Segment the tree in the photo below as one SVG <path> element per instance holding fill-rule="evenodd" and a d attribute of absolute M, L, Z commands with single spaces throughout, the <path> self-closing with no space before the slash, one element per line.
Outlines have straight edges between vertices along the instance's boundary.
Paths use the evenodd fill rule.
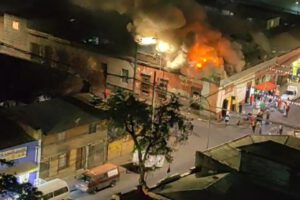
<path fill-rule="evenodd" d="M 15 199 L 15 196 L 18 196 L 16 200 L 32 200 L 39 199 L 36 197 L 42 194 L 38 191 L 37 188 L 33 187 L 32 184 L 28 183 L 19 183 L 16 176 L 2 173 L 3 174 L 0 174 L 0 199 L 2 199 L 1 197 L 11 197 L 11 199 Z M 7 161 L 4 159 L 0 159 L 0 165 L 5 165 L 9 167 L 13 166 L 15 164 L 11 161 Z"/>
<path fill-rule="evenodd" d="M 174 149 L 168 140 L 172 137 L 174 138 L 176 142 L 181 142 L 187 140 L 192 127 L 190 122 L 180 113 L 180 104 L 176 96 L 172 96 L 162 104 L 153 109 L 144 102 L 139 101 L 132 93 L 128 93 L 119 91 L 104 103 L 103 108 L 106 111 L 114 126 L 124 128 L 124 134 L 129 134 L 134 142 L 135 148 L 138 154 L 139 165 L 138 165 L 140 176 L 138 184 L 144 188 L 148 188 L 145 179 L 145 162 L 149 154 L 150 155 L 164 155 L 168 162 L 172 162 L 172 153 Z"/>

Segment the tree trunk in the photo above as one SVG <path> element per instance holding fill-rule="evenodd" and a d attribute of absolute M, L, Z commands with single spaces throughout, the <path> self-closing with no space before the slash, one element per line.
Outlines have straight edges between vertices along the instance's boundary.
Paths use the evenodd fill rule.
<path fill-rule="evenodd" d="M 139 181 L 139 185 L 141 185 L 143 187 L 147 188 L 147 185 L 145 179 L 145 159 L 143 158 L 141 150 L 138 147 L 137 149 L 138 153 L 139 165 L 139 172 L 140 176 Z"/>

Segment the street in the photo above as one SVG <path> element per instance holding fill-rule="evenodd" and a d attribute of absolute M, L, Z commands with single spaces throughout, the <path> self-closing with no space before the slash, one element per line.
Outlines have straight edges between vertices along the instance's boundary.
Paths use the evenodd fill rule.
<path fill-rule="evenodd" d="M 251 133 L 251 129 L 247 126 L 242 126 L 238 127 L 234 125 L 230 125 L 226 127 L 222 123 L 216 124 L 211 123 L 210 128 L 207 121 L 203 121 L 197 118 L 194 122 L 194 134 L 190 136 L 189 140 L 178 149 L 178 151 L 174 152 L 174 160 L 171 164 L 171 174 L 187 172 L 190 168 L 194 166 L 194 162 L 195 152 L 201 150 L 205 150 L 207 147 L 207 143 L 210 148 L 240 137 L 244 136 Z M 113 194 L 120 192 L 124 192 L 129 191 L 137 185 L 138 181 L 138 174 L 133 173 L 127 174 L 124 171 L 121 175 L 120 180 L 115 187 L 111 188 L 104 189 L 94 194 L 87 194 L 77 191 L 73 191 L 71 194 L 72 199 L 92 200 L 97 199 L 109 200 Z M 153 185 L 163 178 L 166 177 L 168 164 L 165 163 L 164 167 L 160 169 L 148 173 L 147 178 L 147 182 L 149 186 Z"/>
<path fill-rule="evenodd" d="M 186 143 L 180 146 L 177 151 L 174 152 L 174 161 L 170 164 L 171 174 L 187 172 L 194 164 L 195 152 L 207 149 L 227 142 L 246 135 L 249 134 L 253 134 L 247 121 L 240 126 L 236 126 L 237 118 L 233 117 L 226 128 L 224 122 L 218 122 L 212 121 L 209 129 L 209 122 L 191 115 L 194 119 L 194 132 Z M 101 190 L 94 194 L 88 194 L 77 191 L 70 192 L 72 199 L 89 200 L 101 199 L 105 200 L 109 200 L 112 195 L 120 192 L 123 193 L 132 190 L 138 183 L 138 174 L 132 172 L 126 173 L 123 169 L 122 171 L 120 180 L 115 187 Z M 289 126 L 289 127 L 284 126 L 283 134 L 291 134 L 294 129 L 292 127 L 298 126 L 299 121 L 297 115 L 300 111 L 300 106 L 292 105 L 290 113 L 288 118 L 283 117 L 282 113 L 275 111 L 271 113 L 271 121 L 275 121 L 269 125 L 262 125 L 262 134 L 278 134 L 277 130 L 280 122 Z M 163 168 L 149 172 L 146 177 L 148 185 L 151 186 L 155 184 L 160 180 L 166 177 L 168 165 L 166 162 Z"/>

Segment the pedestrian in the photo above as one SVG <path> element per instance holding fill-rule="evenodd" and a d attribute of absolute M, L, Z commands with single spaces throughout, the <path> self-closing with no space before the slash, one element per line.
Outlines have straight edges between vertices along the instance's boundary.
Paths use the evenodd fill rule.
<path fill-rule="evenodd" d="M 258 124 L 258 132 L 261 136 L 262 134 L 262 124 L 260 122 L 256 124 Z"/>
<path fill-rule="evenodd" d="M 261 123 L 262 125 L 263 116 L 263 112 L 261 111 L 259 111 L 256 118 L 257 123 Z"/>
<path fill-rule="evenodd" d="M 241 102 L 239 105 L 239 114 L 242 114 L 242 110 L 243 106 Z"/>
<path fill-rule="evenodd" d="M 255 133 L 256 125 L 256 119 L 254 115 L 253 114 L 250 118 L 250 124 L 252 128 L 252 132 Z"/>
<path fill-rule="evenodd" d="M 279 135 L 282 135 L 283 131 L 283 126 L 281 125 L 279 125 L 278 131 Z"/>
<path fill-rule="evenodd" d="M 228 112 L 227 113 L 224 119 L 225 121 L 225 126 L 227 126 L 229 122 L 230 118 L 230 116 Z"/>
<path fill-rule="evenodd" d="M 285 112 L 287 112 L 287 108 L 286 103 L 283 103 L 283 109 L 282 107 L 283 111 L 283 115 L 285 118 L 287 113 Z"/>
<path fill-rule="evenodd" d="M 284 116 L 288 117 L 288 114 L 290 110 L 290 105 L 287 105 L 286 108 L 286 112 L 285 110 L 286 115 Z"/>
<path fill-rule="evenodd" d="M 169 163 L 167 170 L 167 174 L 169 177 L 169 175 L 171 171 L 170 165 Z"/>
<path fill-rule="evenodd" d="M 266 124 L 269 124 L 270 114 L 269 108 L 268 110 L 267 108 L 266 115 Z"/>

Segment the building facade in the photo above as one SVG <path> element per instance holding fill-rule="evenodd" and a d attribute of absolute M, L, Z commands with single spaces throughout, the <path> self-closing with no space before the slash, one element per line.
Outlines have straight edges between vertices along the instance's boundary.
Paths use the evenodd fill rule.
<path fill-rule="evenodd" d="M 74 99 L 54 99 L 47 101 L 33 104 L 25 106 L 6 109 L 5 112 L 16 119 L 21 127 L 25 130 L 28 135 L 41 140 L 41 155 L 39 177 L 46 180 L 54 178 L 60 178 L 77 175 L 85 169 L 97 166 L 105 162 L 107 158 L 107 129 L 101 114 L 96 113 L 87 106 Z"/>
<path fill-rule="evenodd" d="M 32 185 L 36 185 L 39 175 L 40 151 L 40 141 L 33 138 L 26 134 L 24 130 L 20 126 L 12 120 L 8 119 L 4 117 L 1 117 L 0 122 L 0 136 L 1 140 L 0 149 L 0 159 L 4 159 L 7 163 L 8 160 L 11 164 L 0 163 L 0 173 L 15 175 L 20 183 L 24 183 L 28 182 L 32 184 Z"/>
<path fill-rule="evenodd" d="M 299 54 L 300 50 L 296 49 L 286 52 L 282 55 L 263 62 L 248 69 L 217 82 L 207 80 L 207 78 L 193 73 L 187 73 L 183 71 L 176 72 L 168 71 L 165 67 L 163 56 L 156 53 L 143 51 L 137 47 L 136 58 L 128 57 L 116 57 L 105 55 L 98 51 L 93 50 L 85 46 L 32 29 L 27 26 L 27 20 L 10 15 L 4 14 L 1 20 L 0 27 L 0 40 L 2 43 L 1 53 L 6 54 L 55 67 L 78 74 L 84 79 L 91 83 L 91 92 L 99 96 L 104 97 L 108 96 L 114 89 L 118 88 L 133 91 L 142 99 L 151 102 L 158 103 L 165 98 L 167 94 L 173 93 L 181 96 L 184 104 L 188 106 L 192 103 L 199 104 L 198 107 L 211 111 L 216 118 L 221 118 L 228 111 L 239 111 L 243 104 L 248 103 L 251 90 L 256 84 L 270 80 L 276 82 L 284 77 L 277 75 L 269 69 L 288 62 L 290 59 L 295 60 Z"/>

